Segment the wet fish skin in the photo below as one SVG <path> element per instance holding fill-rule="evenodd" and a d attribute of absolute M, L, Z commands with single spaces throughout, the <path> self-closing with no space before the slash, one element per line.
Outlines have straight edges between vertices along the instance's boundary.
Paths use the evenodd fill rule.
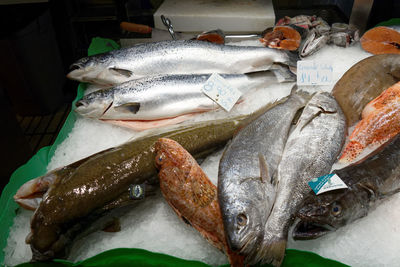
<path fill-rule="evenodd" d="M 338 102 L 346 116 L 347 122 L 349 126 L 353 125 L 360 119 L 362 111 L 367 103 L 368 103 L 378 96 L 386 89 L 400 80 L 400 55 L 387 54 L 385 55 L 378 55 L 372 56 L 360 61 L 350 68 L 335 85 L 332 91 L 333 95 Z"/>
<path fill-rule="evenodd" d="M 376 206 L 382 200 L 400 191 L 400 139 L 398 134 L 390 144 L 389 144 L 378 154 L 357 165 L 350 166 L 343 169 L 334 171 L 343 181 L 349 188 L 345 189 L 331 191 L 318 195 L 310 193 L 304 201 L 301 208 L 296 215 L 301 221 L 297 223 L 292 235 L 295 240 L 300 240 L 315 239 L 367 215 L 371 208 Z"/>
<path fill-rule="evenodd" d="M 332 168 L 337 169 L 342 168 L 351 164 L 356 164 L 365 160 L 368 156 L 376 153 L 385 145 L 400 132 L 400 81 L 387 89 L 376 98 L 367 104 L 362 113 L 362 120 L 355 125 L 354 129 L 349 138 L 349 141 L 344 148 L 342 153 L 338 161 Z"/>
<path fill-rule="evenodd" d="M 202 123 L 186 128 L 160 134 L 144 137 L 98 153 L 86 160 L 75 169 L 69 176 L 61 177 L 54 182 L 44 196 L 42 201 L 32 217 L 31 224 L 31 232 L 27 239 L 33 253 L 32 261 L 41 261 L 64 257 L 73 238 L 83 228 L 77 222 L 84 221 L 83 225 L 87 225 L 86 220 L 94 212 L 116 201 L 128 189 L 130 184 L 141 184 L 157 173 L 154 164 L 154 143 L 161 137 L 169 137 L 179 142 L 194 155 L 199 155 L 207 153 L 224 144 L 243 123 L 248 123 L 249 116 L 242 116 L 229 120 L 224 120 Z"/>
<path fill-rule="evenodd" d="M 202 89 L 211 74 L 199 75 L 191 75 L 164 75 L 133 80 L 114 87 L 110 89 L 102 90 L 84 96 L 81 100 L 77 101 L 75 111 L 80 114 L 87 117 L 108 120 L 156 120 L 175 117 L 185 114 L 208 111 L 219 108 L 216 103 L 203 93 Z M 272 71 L 252 74 L 239 74 L 221 75 L 226 81 L 244 94 L 248 91 L 268 87 L 268 85 L 279 83 Z"/>
<path fill-rule="evenodd" d="M 244 257 L 232 252 L 229 248 L 226 240 L 224 230 L 220 208 L 218 203 L 216 186 L 212 183 L 193 157 L 178 143 L 169 138 L 160 138 L 155 145 L 156 154 L 155 161 L 156 165 L 159 170 L 160 187 L 163 195 L 168 204 L 172 207 L 178 216 L 185 222 L 189 224 L 201 233 L 203 237 L 220 250 L 226 253 L 232 266 L 243 266 Z"/>
<path fill-rule="evenodd" d="M 258 262 L 269 263 L 275 266 L 279 266 L 282 262 L 284 257 L 288 234 L 288 230 L 291 223 L 304 198 L 311 190 L 307 183 L 311 179 L 328 173 L 340 150 L 344 140 L 346 125 L 344 116 L 339 106 L 333 97 L 329 94 L 325 92 L 321 92 L 314 95 L 312 99 L 308 102 L 295 128 L 290 135 L 288 139 L 278 167 L 277 174 L 278 184 L 276 200 L 264 230 L 264 236 L 259 248 L 246 258 L 250 264 Z"/>
<path fill-rule="evenodd" d="M 303 108 L 310 96 L 295 91 L 284 103 L 278 103 L 240 131 L 227 146 L 219 164 L 218 181 L 218 198 L 220 203 L 226 235 L 230 246 L 233 251 L 238 251 L 245 253 L 253 250 L 258 241 L 263 235 L 263 229 L 275 197 L 275 184 L 270 180 L 277 167 L 288 136 L 291 123 L 298 110 Z"/>
<path fill-rule="evenodd" d="M 80 59 L 70 67 L 74 69 L 66 76 L 69 78 L 77 81 L 109 85 L 118 84 L 130 80 L 150 76 L 165 74 L 201 74 L 214 73 L 237 74 L 259 71 L 268 70 L 273 63 L 282 63 L 296 66 L 297 57 L 296 55 L 273 49 L 258 47 L 252 47 L 221 45 L 201 41 L 183 40 L 166 41 L 151 43 L 139 44 L 128 48 L 124 48 L 93 56 Z"/>

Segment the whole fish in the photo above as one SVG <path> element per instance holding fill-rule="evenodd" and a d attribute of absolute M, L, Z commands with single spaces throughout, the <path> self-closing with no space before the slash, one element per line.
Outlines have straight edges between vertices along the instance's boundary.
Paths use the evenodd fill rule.
<path fill-rule="evenodd" d="M 149 76 L 165 74 L 202 74 L 213 73 L 240 74 L 258 71 L 268 70 L 273 63 L 281 63 L 296 66 L 297 56 L 286 52 L 268 48 L 259 47 L 222 45 L 202 41 L 180 40 L 176 41 L 164 41 L 160 42 L 139 44 L 131 47 L 111 51 L 106 53 L 83 58 L 71 65 L 72 70 L 66 77 L 77 81 L 109 85 L 118 84 L 130 80 Z"/>
<path fill-rule="evenodd" d="M 367 104 L 362 113 L 362 120 L 357 123 L 338 161 L 333 167 L 336 169 L 342 168 L 350 164 L 355 164 L 360 162 L 365 159 L 370 155 L 375 153 L 383 146 L 400 132 L 400 81 L 384 91 L 382 94 Z"/>
<path fill-rule="evenodd" d="M 258 248 L 247 257 L 251 263 L 260 262 L 269 263 L 277 267 L 282 263 L 285 253 L 289 227 L 304 198 L 311 190 L 307 182 L 311 179 L 328 173 L 340 150 L 344 140 L 346 125 L 344 116 L 339 106 L 333 97 L 329 94 L 325 92 L 321 92 L 314 95 L 305 107 L 303 112 L 296 126 L 287 140 L 277 172 L 278 187 L 274 204 L 264 230 L 264 237 Z"/>
<path fill-rule="evenodd" d="M 184 114 L 202 112 L 216 109 L 220 107 L 201 90 L 211 75 L 191 75 L 165 75 L 145 78 L 129 81 L 111 88 L 94 92 L 84 96 L 81 100 L 77 101 L 75 111 L 83 116 L 105 120 L 157 120 L 176 117 Z M 261 73 L 220 75 L 225 79 L 227 83 L 236 88 L 244 94 L 249 91 L 255 89 L 263 88 L 274 83 L 278 83 L 273 72 L 263 72 Z"/>
<path fill-rule="evenodd" d="M 193 157 L 178 143 L 169 138 L 160 138 L 155 145 L 156 155 L 155 159 L 156 165 L 159 170 L 160 187 L 164 198 L 182 220 L 190 225 L 200 232 L 208 241 L 228 256 L 231 266 L 243 266 L 244 257 L 232 252 L 229 248 L 225 236 L 221 213 L 217 198 L 217 187 L 212 183 Z"/>
<path fill-rule="evenodd" d="M 220 204 L 227 238 L 231 249 L 243 253 L 248 253 L 253 250 L 259 239 L 263 237 L 263 230 L 275 198 L 275 183 L 272 178 L 279 163 L 289 132 L 292 122 L 298 110 L 304 107 L 310 96 L 296 91 L 283 103 L 278 103 L 251 123 L 239 131 L 227 146 L 220 161 L 218 175 L 218 197 Z"/>
<path fill-rule="evenodd" d="M 380 153 L 357 165 L 350 166 L 343 169 L 334 171 L 343 181 L 349 188 L 325 192 L 319 195 L 310 192 L 296 216 L 301 220 L 296 225 L 293 231 L 292 235 L 294 239 L 299 240 L 315 239 L 367 215 L 370 209 L 376 206 L 383 199 L 400 191 L 400 138 L 398 134 Z"/>
<path fill-rule="evenodd" d="M 350 127 L 360 120 L 362 111 L 366 105 L 368 103 L 378 96 L 385 90 L 400 80 L 400 55 L 386 54 L 388 55 L 378 55 L 372 56 L 360 61 L 350 68 L 334 86 L 332 93 L 338 102 L 346 116 L 347 122 Z"/>
<path fill-rule="evenodd" d="M 31 221 L 31 232 L 27 238 L 27 242 L 31 247 L 34 261 L 40 261 L 64 257 L 67 253 L 68 246 L 77 234 L 89 224 L 93 215 L 101 214 L 104 209 L 108 210 L 114 206 L 118 206 L 129 194 L 129 188 L 131 184 L 142 184 L 157 173 L 154 164 L 154 143 L 161 137 L 168 137 L 179 142 L 194 155 L 199 155 L 210 152 L 217 147 L 222 145 L 231 138 L 234 132 L 252 117 L 242 116 L 234 119 L 200 123 L 193 126 L 156 135 L 147 136 L 98 153 L 78 163 L 74 163 L 49 174 L 55 177 L 34 214 Z M 33 182 L 28 187 L 35 191 Z M 29 190 L 23 190 L 25 194 L 29 194 Z"/>

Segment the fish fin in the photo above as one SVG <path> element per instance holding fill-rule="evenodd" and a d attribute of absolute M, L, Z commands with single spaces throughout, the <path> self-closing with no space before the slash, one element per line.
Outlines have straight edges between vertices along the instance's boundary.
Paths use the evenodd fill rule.
<path fill-rule="evenodd" d="M 376 189 L 372 184 L 368 183 L 360 183 L 359 186 L 360 187 L 366 191 L 369 195 L 371 199 L 376 199 L 377 197 L 377 193 Z"/>
<path fill-rule="evenodd" d="M 208 206 L 211 202 L 215 200 L 216 196 L 216 188 L 212 186 L 206 185 L 205 185 L 200 181 L 205 179 L 199 179 L 195 176 L 192 179 L 192 181 L 191 186 L 192 184 L 193 200 L 194 202 L 201 207 L 203 207 Z M 206 175 L 203 172 L 202 175 Z M 206 180 L 208 180 L 207 176 Z"/>
<path fill-rule="evenodd" d="M 133 102 L 132 103 L 128 103 L 120 105 L 116 105 L 114 108 L 119 111 L 126 113 L 130 113 L 135 114 L 139 111 L 141 105 L 139 104 L 141 103 Z"/>
<path fill-rule="evenodd" d="M 269 174 L 269 171 L 268 166 L 264 157 L 261 153 L 258 154 L 259 162 L 260 174 L 260 178 L 261 182 L 266 183 L 272 183 L 272 178 Z"/>
<path fill-rule="evenodd" d="M 288 56 L 288 60 L 289 61 L 283 62 L 287 65 L 293 68 L 297 67 L 297 61 L 301 60 L 300 59 L 299 54 L 295 52 L 288 51 L 284 51 Z"/>
<path fill-rule="evenodd" d="M 109 68 L 109 71 L 115 74 L 124 76 L 128 78 L 130 78 L 132 76 L 133 72 L 129 70 L 117 68 L 113 67 L 115 68 Z"/>
<path fill-rule="evenodd" d="M 29 198 L 25 199 L 15 199 L 15 202 L 21 207 L 27 210 L 30 210 L 35 211 L 39 206 L 41 202 L 42 198 Z"/>
<path fill-rule="evenodd" d="M 399 177 L 395 175 L 385 181 L 379 188 L 379 197 L 381 198 L 393 195 L 399 192 L 400 192 L 400 180 L 397 178 Z"/>
<path fill-rule="evenodd" d="M 251 259 L 246 259 L 247 263 L 251 265 L 259 263 L 264 264 L 270 264 L 274 266 L 280 266 L 283 261 L 287 244 L 287 240 L 285 239 L 279 239 L 275 240 L 271 240 L 266 244 L 261 244 L 261 247 Z"/>

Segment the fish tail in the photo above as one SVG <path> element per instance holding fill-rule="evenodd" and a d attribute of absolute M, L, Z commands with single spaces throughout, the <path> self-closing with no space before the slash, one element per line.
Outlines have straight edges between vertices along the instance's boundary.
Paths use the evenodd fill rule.
<path fill-rule="evenodd" d="M 270 240 L 268 244 L 263 244 L 259 249 L 253 258 L 250 264 L 254 264 L 258 263 L 265 264 L 270 264 L 274 266 L 279 266 L 282 264 L 285 254 L 285 252 L 287 244 L 287 240 L 282 238 L 283 239 L 279 239 L 271 241 Z"/>
<path fill-rule="evenodd" d="M 287 58 L 287 59 L 284 63 L 289 66 L 292 67 L 296 68 L 297 66 L 297 61 L 301 60 L 298 54 L 299 53 L 289 51 L 284 51 L 285 54 L 286 52 Z"/>

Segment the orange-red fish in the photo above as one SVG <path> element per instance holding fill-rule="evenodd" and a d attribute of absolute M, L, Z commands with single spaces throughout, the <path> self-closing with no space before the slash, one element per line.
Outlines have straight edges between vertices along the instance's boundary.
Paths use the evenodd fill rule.
<path fill-rule="evenodd" d="M 400 132 L 400 82 L 397 83 L 388 88 L 377 97 L 366 105 L 362 113 L 362 120 L 358 122 L 349 138 L 349 141 L 342 154 L 339 160 L 339 164 L 350 164 L 359 162 L 376 152 L 386 144 Z"/>
<path fill-rule="evenodd" d="M 244 262 L 244 257 L 232 252 L 228 246 L 225 236 L 222 218 L 219 205 L 217 198 L 217 187 L 212 183 L 193 157 L 177 142 L 167 138 L 161 138 L 155 143 L 156 155 L 156 165 L 159 169 L 160 186 L 162 193 L 169 204 L 183 221 L 188 223 L 200 232 L 209 242 L 222 251 L 226 253 L 232 266 L 243 266 Z"/>
<path fill-rule="evenodd" d="M 360 40 L 361 45 L 364 50 L 373 54 L 400 54 L 400 26 L 380 26 L 371 29 L 364 33 Z"/>

